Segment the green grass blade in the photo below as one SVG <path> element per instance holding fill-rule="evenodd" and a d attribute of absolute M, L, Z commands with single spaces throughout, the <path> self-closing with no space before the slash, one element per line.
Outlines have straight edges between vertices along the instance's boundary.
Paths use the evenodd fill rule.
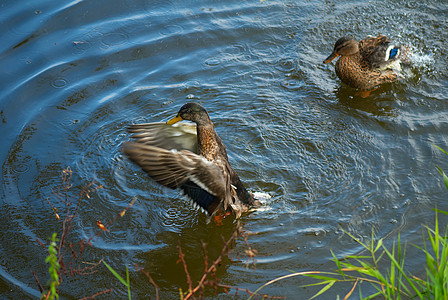
<path fill-rule="evenodd" d="M 439 172 L 442 176 L 444 183 L 447 189 L 448 189 L 448 178 L 444 171 L 440 168 L 441 167 L 436 166 Z"/>
<path fill-rule="evenodd" d="M 104 264 L 110 271 L 123 285 L 128 286 L 127 282 L 110 266 L 104 261 L 103 262 Z"/>
<path fill-rule="evenodd" d="M 319 286 L 326 285 L 330 282 L 338 282 L 338 280 L 334 280 L 332 281 L 325 281 L 314 283 L 302 285 L 299 287 L 308 287 Z M 347 280 L 344 280 L 340 282 L 344 282 Z"/>
<path fill-rule="evenodd" d="M 413 289 L 416 294 L 420 299 L 424 299 L 423 295 L 421 293 L 414 283 L 414 281 L 409 278 L 406 274 L 404 270 L 400 264 L 398 263 L 393 254 L 388 251 L 386 247 L 383 246 L 383 248 L 386 252 L 392 264 L 394 264 L 397 269 L 410 287 Z"/>
<path fill-rule="evenodd" d="M 433 209 L 435 212 L 440 213 L 447 215 L 448 215 L 448 212 L 443 210 L 437 209 Z"/>
<path fill-rule="evenodd" d="M 128 299 L 131 300 L 130 282 L 129 273 L 128 267 L 126 265 L 126 271 L 127 283 L 128 295 Z"/>
<path fill-rule="evenodd" d="M 439 150 L 447 155 L 448 155 L 448 152 L 438 146 L 433 144 L 433 146 L 437 148 Z"/>
<path fill-rule="evenodd" d="M 376 299 L 374 298 L 378 297 L 382 295 L 382 292 L 378 292 L 374 294 L 363 298 L 361 299 L 365 300 Z"/>
<path fill-rule="evenodd" d="M 361 245 L 366 249 L 369 249 L 369 247 L 360 240 L 350 233 L 344 230 L 344 234 L 345 233 L 348 235 L 354 240 Z"/>
<path fill-rule="evenodd" d="M 377 246 L 375 248 L 374 253 L 378 251 L 377 250 L 383 245 L 383 241 L 382 237 L 379 241 L 378 239 Z"/>
<path fill-rule="evenodd" d="M 317 274 L 308 274 L 303 276 L 309 277 L 320 280 L 325 281 L 334 281 L 338 279 L 332 277 L 319 275 Z"/>
<path fill-rule="evenodd" d="M 312 297 L 311 296 L 310 300 L 315 298 L 321 295 L 322 294 L 334 285 L 335 281 L 331 281 L 333 282 L 330 282 L 325 286 L 318 292 Z"/>

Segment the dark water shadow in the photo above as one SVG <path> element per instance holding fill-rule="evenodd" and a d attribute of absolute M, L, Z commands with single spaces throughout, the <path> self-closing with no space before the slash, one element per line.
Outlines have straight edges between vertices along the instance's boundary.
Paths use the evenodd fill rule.
<path fill-rule="evenodd" d="M 396 117 L 398 113 L 397 109 L 393 105 L 394 98 L 393 95 L 393 90 L 390 85 L 382 86 L 371 92 L 369 96 L 365 97 L 357 90 L 350 87 L 342 83 L 341 83 L 334 93 L 340 103 L 352 109 L 367 113 L 379 117 Z"/>
<path fill-rule="evenodd" d="M 194 288 L 204 274 L 206 269 L 210 267 L 215 260 L 222 256 L 219 262 L 216 266 L 215 278 L 220 278 L 225 277 L 229 268 L 235 260 L 237 256 L 233 252 L 238 245 L 245 242 L 241 237 L 233 238 L 240 226 L 231 216 L 224 219 L 222 224 L 216 224 L 212 222 L 208 224 L 200 224 L 204 221 L 200 221 L 196 226 L 183 228 L 180 233 L 166 232 L 160 235 L 160 239 L 166 244 L 166 247 L 142 253 L 137 254 L 135 258 L 143 263 L 139 267 L 150 273 L 153 279 L 161 288 L 162 296 L 165 292 L 167 296 L 172 295 L 172 292 L 181 288 L 184 292 L 188 290 L 188 276 L 190 277 Z M 143 274 L 139 274 L 138 279 L 140 286 L 146 288 L 140 288 L 141 291 L 154 289 Z M 180 253 L 184 254 L 185 266 L 180 257 Z M 226 243 L 230 241 L 228 250 L 225 247 Z M 213 276 L 209 276 L 208 279 L 212 280 Z M 188 275 L 186 273 L 185 268 L 186 266 Z M 166 251 L 170 249 L 175 251 Z"/>

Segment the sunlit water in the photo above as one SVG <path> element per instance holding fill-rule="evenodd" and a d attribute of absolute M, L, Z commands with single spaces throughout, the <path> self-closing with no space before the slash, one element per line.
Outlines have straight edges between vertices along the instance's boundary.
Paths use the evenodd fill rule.
<path fill-rule="evenodd" d="M 143 274 L 135 271 L 135 263 L 148 271 L 160 288 L 162 299 L 177 299 L 179 287 L 187 290 L 186 278 L 178 259 L 177 244 L 181 243 L 193 279 L 198 280 L 204 269 L 201 241 L 207 242 L 210 259 L 216 257 L 222 249 L 222 236 L 229 237 L 236 225 L 227 218 L 223 225 L 207 224 L 204 214 L 186 204 L 180 194 L 157 185 L 120 153 L 120 144 L 128 139 L 125 127 L 132 123 L 166 121 L 187 101 L 197 101 L 207 108 L 219 134 L 225 142 L 231 163 L 250 191 L 271 194 L 263 208 L 244 216 L 242 223 L 252 247 L 258 251 L 256 267 L 247 269 L 244 241 L 239 238 L 231 255 L 222 262 L 218 274 L 223 284 L 253 290 L 271 279 L 295 271 L 335 269 L 330 250 L 340 257 L 360 253 L 361 248 L 344 231 L 368 242 L 373 230 L 389 247 L 399 234 L 407 244 L 420 244 L 422 224 L 432 224 L 434 219 L 433 207 L 448 210 L 447 192 L 434 165 L 448 169 L 447 158 L 431 144 L 447 148 L 448 116 L 448 66 L 447 62 L 448 6 L 445 1 L 222 1 L 3 1 L 0 5 L 0 27 L 2 34 L 0 49 L 0 85 L 1 179 L 0 296 L 12 299 L 40 295 L 32 271 L 44 285 L 48 280 L 46 252 L 35 240 L 46 242 L 53 232 L 61 233 L 61 221 L 56 219 L 48 200 L 61 212 L 63 205 L 52 193 L 61 182 L 60 172 L 69 165 L 73 171 L 71 195 L 75 197 L 82 187 L 93 181 L 104 187 L 83 200 L 69 237 L 71 243 L 92 237 L 99 231 L 95 222 L 111 220 L 135 198 L 136 203 L 104 233 L 94 238 L 82 261 L 95 262 L 103 259 L 124 276 L 126 265 L 130 270 L 132 293 L 135 298 L 154 297 L 154 289 Z M 337 38 L 349 34 L 359 39 L 380 32 L 398 42 L 412 45 L 414 56 L 405 80 L 381 87 L 365 100 L 336 78 L 333 65 L 322 65 L 323 59 L 329 55 Z M 113 287 L 112 297 L 124 297 L 127 289 L 103 266 L 98 266 L 95 274 L 65 278 L 59 290 L 63 298 L 82 298 Z M 300 287 L 309 281 L 296 277 L 267 287 L 263 292 L 293 299 L 310 297 L 317 289 Z M 409 270 L 422 275 L 424 258 L 411 246 L 407 253 Z M 352 286 L 340 285 L 325 297 L 331 299 L 348 292 Z M 209 298 L 226 298 L 225 294 L 210 294 Z"/>

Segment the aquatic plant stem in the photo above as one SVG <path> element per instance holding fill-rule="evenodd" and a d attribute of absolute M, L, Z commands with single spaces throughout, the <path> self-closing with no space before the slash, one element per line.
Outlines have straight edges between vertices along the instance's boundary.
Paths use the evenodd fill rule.
<path fill-rule="evenodd" d="M 158 286 L 150 275 L 149 272 L 145 271 L 142 267 L 141 269 L 138 265 L 135 265 L 136 271 L 139 272 L 139 271 L 143 273 L 148 279 L 153 286 L 154 286 L 156 295 L 155 294 L 155 299 L 158 300 L 159 300 L 159 288 Z"/>
<path fill-rule="evenodd" d="M 270 281 L 265 283 L 252 293 L 252 295 L 247 299 L 250 300 L 254 297 L 254 296 L 258 294 L 259 291 L 265 287 L 274 283 L 281 280 L 297 276 L 300 276 L 310 274 L 320 274 L 323 272 L 315 271 L 306 271 L 308 272 L 304 272 L 294 273 L 288 274 L 274 279 Z"/>

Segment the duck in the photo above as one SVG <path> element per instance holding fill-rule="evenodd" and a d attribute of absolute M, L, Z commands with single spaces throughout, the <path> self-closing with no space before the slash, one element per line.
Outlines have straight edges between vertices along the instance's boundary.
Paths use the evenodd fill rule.
<path fill-rule="evenodd" d="M 248 192 L 236 172 L 230 165 L 225 145 L 217 133 L 206 109 L 200 104 L 193 102 L 182 106 L 175 117 L 165 123 L 161 122 L 129 125 L 128 132 L 132 134 L 132 140 L 125 143 L 122 150 L 128 157 L 158 183 L 172 189 L 178 189 L 197 206 L 207 214 L 207 222 L 220 211 L 228 214 L 233 213 L 236 219 L 253 207 L 259 207 L 261 203 Z M 186 120 L 193 123 L 178 122 Z"/>
<path fill-rule="evenodd" d="M 361 91 L 371 91 L 375 89 L 380 85 L 384 83 L 393 82 L 401 78 L 399 73 L 401 70 L 401 64 L 406 61 L 410 48 L 402 45 L 394 45 L 389 38 L 383 35 L 379 35 L 375 37 L 368 37 L 358 42 L 352 37 L 345 36 L 338 39 L 335 44 L 333 52 L 324 60 L 324 64 L 328 64 L 339 56 L 339 58 L 335 65 L 335 71 L 340 80 L 348 85 Z"/>

